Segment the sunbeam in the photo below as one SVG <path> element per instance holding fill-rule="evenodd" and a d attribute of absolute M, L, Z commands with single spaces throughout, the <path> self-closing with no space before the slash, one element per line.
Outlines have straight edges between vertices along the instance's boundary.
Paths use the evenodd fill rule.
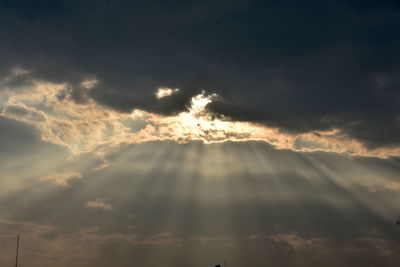
<path fill-rule="evenodd" d="M 391 0 L 369 1 L 338 0 L 326 1 L 158 1 L 105 0 L 101 1 L 37 0 L 0 1 L 0 266 L 59 267 L 205 267 L 281 266 L 286 267 L 391 267 L 400 266 L 400 57 L 400 2 Z"/>

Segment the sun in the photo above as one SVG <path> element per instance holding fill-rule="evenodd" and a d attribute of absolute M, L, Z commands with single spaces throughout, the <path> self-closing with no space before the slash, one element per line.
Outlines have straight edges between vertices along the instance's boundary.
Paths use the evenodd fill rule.
<path fill-rule="evenodd" d="M 206 108 L 208 104 L 212 102 L 212 101 L 218 96 L 214 94 L 208 95 L 207 96 L 203 90 L 202 93 L 193 97 L 191 100 L 190 104 L 189 113 L 194 116 L 203 116 L 207 114 Z"/>

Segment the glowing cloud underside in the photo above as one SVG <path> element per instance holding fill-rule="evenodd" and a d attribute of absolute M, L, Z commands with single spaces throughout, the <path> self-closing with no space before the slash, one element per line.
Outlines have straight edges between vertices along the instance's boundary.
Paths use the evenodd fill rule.
<path fill-rule="evenodd" d="M 33 126 L 40 132 L 42 140 L 66 147 L 75 155 L 84 152 L 105 153 L 107 149 L 125 144 L 139 143 L 158 140 L 171 140 L 180 143 L 184 143 L 194 140 L 198 140 L 208 143 L 231 141 L 261 141 L 266 142 L 279 149 L 289 149 L 297 151 L 324 151 L 356 155 L 380 157 L 400 156 L 400 148 L 381 148 L 373 150 L 368 150 L 359 142 L 346 136 L 338 129 L 327 131 L 310 132 L 303 134 L 292 134 L 282 133 L 279 129 L 251 123 L 231 121 L 227 118 L 219 119 L 215 118 L 205 108 L 217 95 L 208 95 L 204 92 L 192 98 L 188 111 L 172 116 L 163 116 L 141 110 L 134 110 L 130 113 L 122 113 L 99 104 L 89 97 L 84 104 L 78 104 L 71 99 L 67 89 L 67 84 L 56 84 L 36 81 L 32 87 L 16 90 L 9 90 L 5 87 L 0 93 L 0 116 L 16 120 Z M 160 98 L 168 96 L 174 93 L 179 89 L 159 88 L 155 97 Z M 97 83 L 95 79 L 82 82 L 82 90 L 90 90 Z M 131 125 L 146 125 L 138 130 L 132 130 Z M 24 72 L 18 71 L 12 75 L 24 75 Z"/>

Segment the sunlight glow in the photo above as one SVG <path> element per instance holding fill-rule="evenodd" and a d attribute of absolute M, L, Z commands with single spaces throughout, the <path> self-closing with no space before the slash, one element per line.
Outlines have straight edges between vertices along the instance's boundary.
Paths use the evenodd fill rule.
<path fill-rule="evenodd" d="M 14 90 L 10 88 L 4 88 L 0 93 L 0 116 L 18 121 L 33 126 L 40 134 L 42 141 L 59 145 L 65 147 L 74 155 L 87 152 L 93 152 L 98 155 L 105 155 L 111 149 L 124 145 L 163 140 L 168 140 L 180 143 L 186 143 L 192 141 L 201 141 L 205 143 L 256 141 L 266 142 L 278 149 L 287 149 L 306 152 L 313 151 L 324 151 L 352 155 L 370 156 L 386 158 L 400 155 L 400 147 L 369 149 L 358 141 L 348 136 L 338 129 L 295 134 L 280 131 L 278 128 L 254 123 L 235 121 L 221 115 L 217 117 L 207 109 L 207 105 L 221 96 L 214 94 L 208 94 L 204 91 L 192 98 L 189 104 L 188 110 L 175 115 L 165 116 L 137 109 L 129 113 L 123 113 L 100 104 L 88 96 L 84 103 L 76 103 L 71 95 L 68 84 L 33 81 L 32 85 L 22 90 Z M 160 87 L 155 95 L 159 99 L 176 93 L 180 90 Z M 84 90 L 91 90 L 99 81 L 94 78 L 83 80 L 81 85 Z M 14 71 L 11 75 L 24 75 L 22 71 Z"/>
<path fill-rule="evenodd" d="M 159 99 L 166 97 L 178 92 L 179 90 L 179 88 L 174 89 L 161 87 L 159 88 L 158 89 L 156 93 L 156 97 Z"/>
<path fill-rule="evenodd" d="M 189 111 L 190 114 L 194 116 L 199 116 L 204 115 L 204 114 L 206 111 L 206 106 L 210 103 L 212 102 L 213 98 L 217 97 L 216 96 L 215 94 L 210 95 L 206 95 L 204 91 L 200 94 L 195 96 L 191 99 L 191 103 Z"/>

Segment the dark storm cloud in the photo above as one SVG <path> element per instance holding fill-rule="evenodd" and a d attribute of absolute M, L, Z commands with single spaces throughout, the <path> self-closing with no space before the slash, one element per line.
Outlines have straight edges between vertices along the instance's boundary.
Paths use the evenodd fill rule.
<path fill-rule="evenodd" d="M 154 2 L 150 3 L 112 0 L 108 1 L 2 1 L 0 5 L 0 43 L 1 73 L 6 73 L 11 67 L 20 66 L 32 72 L 29 77 L 69 82 L 76 100 L 82 101 L 79 84 L 83 79 L 95 76 L 100 82 L 91 92 L 91 96 L 101 103 L 123 111 L 135 108 L 170 114 L 185 109 L 189 99 L 203 88 L 223 96 L 210 106 L 210 110 L 237 120 L 256 121 L 276 126 L 291 132 L 303 132 L 337 127 L 371 147 L 398 145 L 400 141 L 399 117 L 400 97 L 399 93 L 400 53 L 400 6 L 397 1 L 252 1 Z M 153 94 L 158 86 L 183 89 L 176 95 L 157 101 Z"/>

